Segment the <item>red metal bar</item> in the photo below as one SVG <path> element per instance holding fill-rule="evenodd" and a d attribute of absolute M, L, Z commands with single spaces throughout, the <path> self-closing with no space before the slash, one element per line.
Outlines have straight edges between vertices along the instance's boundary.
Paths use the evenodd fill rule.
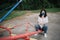
<path fill-rule="evenodd" d="M 24 40 L 29 40 L 31 39 L 27 36 Z"/>
<path fill-rule="evenodd" d="M 18 25 L 16 25 L 12 28 L 16 28 L 18 26 L 22 26 L 22 24 Z"/>
<path fill-rule="evenodd" d="M 35 26 L 33 25 L 32 25 L 29 21 L 28 24 L 29 24 L 33 27 Z"/>
<path fill-rule="evenodd" d="M 16 39 L 24 38 L 24 39 L 28 36 L 30 36 L 37 33 L 40 33 L 42 31 L 37 31 L 35 32 L 31 32 L 27 33 L 14 36 L 12 36 L 0 38 L 0 40 L 15 40 L 13 39 L 17 40 Z"/>
<path fill-rule="evenodd" d="M 26 23 L 26 32 L 28 32 L 29 25 L 30 24 Z"/>
<path fill-rule="evenodd" d="M 37 33 L 42 32 L 41 30 L 39 31 L 33 32 L 29 32 L 27 33 L 14 36 L 11 36 L 0 38 L 0 40 L 16 40 L 22 38 L 26 40 L 30 40 L 29 37 L 30 36 Z M 11 32 L 9 28 L 7 28 L 0 26 L 0 28 L 2 28 L 8 30 L 11 35 Z M 27 26 L 26 32 L 27 30 L 28 32 L 28 24 L 30 23 L 27 23 L 26 27 Z"/>
<path fill-rule="evenodd" d="M 4 31 L 7 30 L 9 33 L 11 37 L 11 32 L 9 28 L 4 27 L 0 26 L 0 28 L 4 29 L 6 30 L 2 30 Z"/>

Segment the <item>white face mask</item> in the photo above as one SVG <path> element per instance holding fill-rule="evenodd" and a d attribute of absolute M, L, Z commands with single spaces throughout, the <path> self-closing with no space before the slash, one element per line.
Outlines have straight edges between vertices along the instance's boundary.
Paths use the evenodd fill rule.
<path fill-rule="evenodd" d="M 42 13 L 45 13 L 45 11 L 42 11 Z"/>

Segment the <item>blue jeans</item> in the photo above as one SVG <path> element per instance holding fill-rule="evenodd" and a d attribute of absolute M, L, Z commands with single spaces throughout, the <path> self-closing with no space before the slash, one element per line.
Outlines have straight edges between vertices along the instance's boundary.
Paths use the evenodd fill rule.
<path fill-rule="evenodd" d="M 45 32 L 43 33 L 47 33 L 47 31 L 48 27 L 44 24 L 43 28 L 42 29 L 38 23 L 36 26 L 35 24 L 35 27 L 36 31 L 41 30 Z"/>

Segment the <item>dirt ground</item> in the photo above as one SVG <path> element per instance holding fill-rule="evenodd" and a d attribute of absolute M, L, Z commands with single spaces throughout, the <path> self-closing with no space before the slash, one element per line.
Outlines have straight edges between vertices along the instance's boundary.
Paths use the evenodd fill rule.
<path fill-rule="evenodd" d="M 20 34 L 23 33 L 23 35 L 26 31 L 25 32 L 26 28 L 26 23 L 28 23 L 28 22 L 32 24 L 33 25 L 37 24 L 37 18 L 39 14 L 40 13 L 32 13 L 28 12 L 28 13 L 22 16 L 11 19 L 12 20 L 4 21 L 4 22 L 0 24 L 1 25 L 5 27 L 13 27 L 17 25 L 16 28 L 11 30 L 12 32 L 12 33 L 16 34 Z M 48 13 L 49 20 L 48 27 L 48 35 L 47 33 L 48 37 L 46 39 L 44 36 L 40 35 L 35 36 L 33 34 L 31 37 L 36 39 L 39 40 L 60 40 L 60 12 L 56 12 L 58 13 Z M 30 32 L 35 31 L 34 26 L 33 28 L 30 24 L 29 27 L 28 31 Z M 2 33 L 5 35 L 7 35 L 7 32 Z M 18 26 L 18 25 L 22 25 L 20 26 Z"/>

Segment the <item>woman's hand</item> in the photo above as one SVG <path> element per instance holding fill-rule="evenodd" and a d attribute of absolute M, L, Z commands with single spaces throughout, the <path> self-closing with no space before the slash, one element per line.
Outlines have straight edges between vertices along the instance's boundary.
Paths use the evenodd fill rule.
<path fill-rule="evenodd" d="M 40 26 L 41 25 L 45 24 L 43 22 L 39 22 Z"/>

